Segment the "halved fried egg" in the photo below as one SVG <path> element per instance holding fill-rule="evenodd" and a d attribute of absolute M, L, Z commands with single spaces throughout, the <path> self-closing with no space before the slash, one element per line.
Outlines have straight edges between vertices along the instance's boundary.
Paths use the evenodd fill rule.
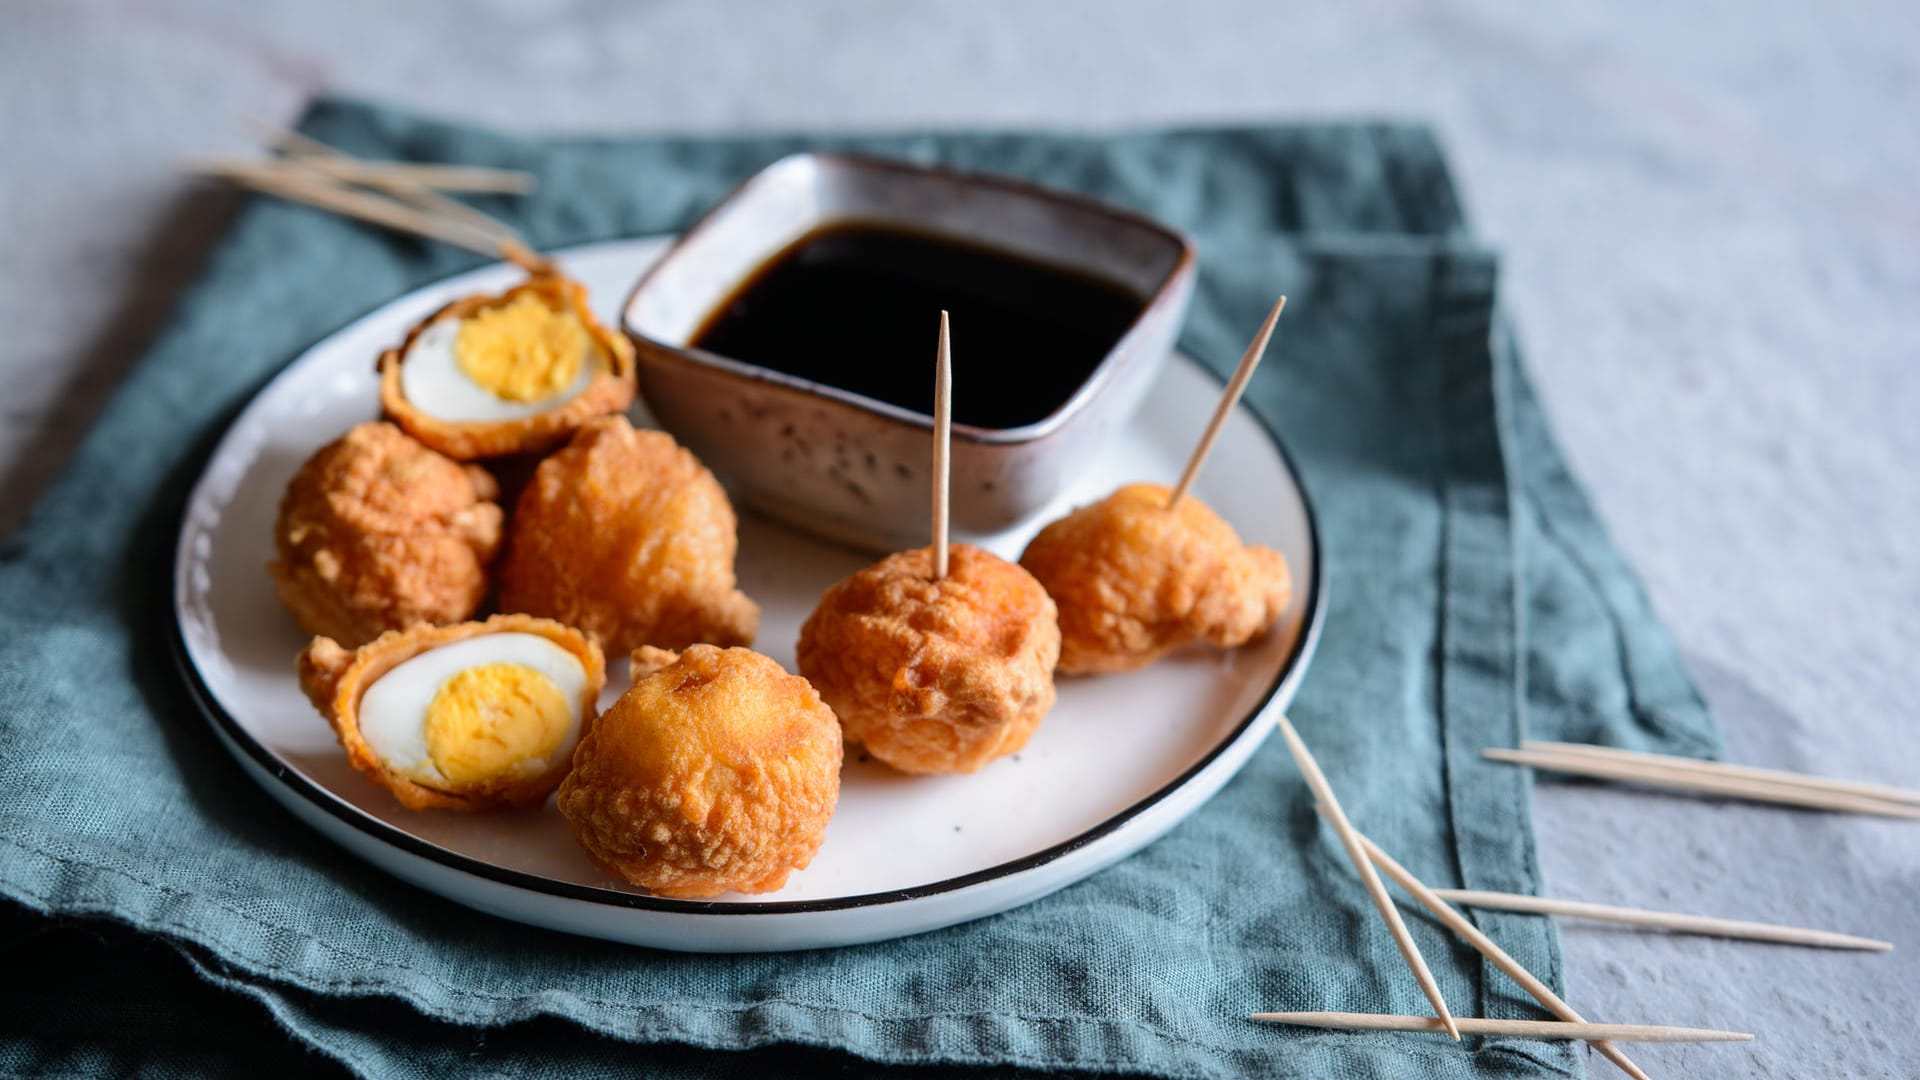
<path fill-rule="evenodd" d="M 554 408 L 582 394 L 597 373 L 607 370 L 607 361 L 582 320 L 572 311 L 554 309 L 534 295 L 523 294 L 503 305 L 481 310 L 466 318 L 446 317 L 429 324 L 407 349 L 400 369 L 402 390 L 416 409 L 441 420 L 470 422 L 522 419 Z"/>
<path fill-rule="evenodd" d="M 418 625 L 385 634 L 351 651 L 328 637 L 316 637 L 297 659 L 301 688 L 337 734 L 352 766 L 412 809 L 479 810 L 540 805 L 571 769 L 573 752 L 594 715 L 605 676 L 604 657 L 596 643 L 570 626 L 525 615 L 510 614 L 449 626 Z"/>
<path fill-rule="evenodd" d="M 543 637 L 524 633 L 498 633 L 433 648 L 395 667 L 368 686 L 356 710 L 361 737 L 384 766 L 422 785 L 451 792 L 538 777 L 570 757 L 578 741 L 584 708 L 589 704 L 587 675 L 579 657 Z"/>
<path fill-rule="evenodd" d="M 473 295 L 454 301 L 416 325 L 398 347 L 385 351 L 380 358 L 381 402 L 385 416 L 428 447 L 461 461 L 543 452 L 563 442 L 594 417 L 621 412 L 633 401 L 636 379 L 632 344 L 596 320 L 583 285 L 555 272 L 540 272 L 499 296 Z"/>

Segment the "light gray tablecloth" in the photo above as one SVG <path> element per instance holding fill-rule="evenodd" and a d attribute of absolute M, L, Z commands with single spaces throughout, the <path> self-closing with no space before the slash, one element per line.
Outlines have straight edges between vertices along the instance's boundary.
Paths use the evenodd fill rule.
<path fill-rule="evenodd" d="M 17 521 L 163 315 L 232 205 L 171 172 L 180 156 L 231 149 L 240 118 L 287 119 L 322 85 L 516 128 L 626 130 L 1004 124 L 1100 125 L 1365 113 L 1430 117 L 1443 131 L 1482 232 L 1504 248 L 1506 289 L 1564 444 L 1686 652 L 1735 759 L 1908 783 L 1920 782 L 1912 724 L 1920 704 L 1920 561 L 1910 553 L 1920 516 L 1920 188 L 1920 7 L 1892 2 L 1825 9 L 1683 2 L 1635 16 L 1504 3 L 1307 5 L 977 2 L 969 5 L 429 3 L 63 3 L 27 0 L 0 12 L 0 146 L 0 533 Z M 1823 953 L 1567 926 L 1569 999 L 1603 1018 L 1741 1027 L 1762 1033 L 1753 1047 L 1651 1047 L 1635 1056 L 1662 1074 L 1698 1076 L 1912 1076 L 1919 1068 L 1920 828 L 1547 783 L 1536 800 L 1545 876 L 1557 894 L 1867 931 L 1903 946 L 1887 957 Z"/>

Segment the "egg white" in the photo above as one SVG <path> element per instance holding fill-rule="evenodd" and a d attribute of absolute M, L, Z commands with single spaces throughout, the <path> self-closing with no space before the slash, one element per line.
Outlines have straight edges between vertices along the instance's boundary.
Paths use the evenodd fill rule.
<path fill-rule="evenodd" d="M 438 419 L 456 422 L 485 422 L 522 419 L 553 409 L 583 392 L 603 365 L 590 334 L 578 373 L 569 386 L 551 396 L 521 403 L 502 398 L 469 377 L 459 365 L 454 346 L 466 320 L 447 318 L 434 322 L 419 334 L 403 358 L 400 375 L 403 395 L 415 408 Z"/>
<path fill-rule="evenodd" d="M 429 755 L 425 731 L 428 708 L 443 684 L 464 670 L 492 663 L 512 663 L 526 666 L 550 678 L 572 705 L 568 731 L 552 753 L 529 772 L 536 775 L 558 760 L 570 757 L 579 738 L 581 715 L 588 691 L 586 671 L 577 656 L 543 636 L 511 632 L 481 636 L 435 648 L 401 663 L 373 682 L 362 695 L 357 712 L 359 732 L 376 757 L 389 767 L 422 784 L 437 788 L 450 784 Z"/>

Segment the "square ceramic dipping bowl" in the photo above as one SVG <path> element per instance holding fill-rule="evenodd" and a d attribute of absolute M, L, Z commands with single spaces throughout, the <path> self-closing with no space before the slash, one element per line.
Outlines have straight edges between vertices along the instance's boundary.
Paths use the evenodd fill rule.
<path fill-rule="evenodd" d="M 637 284 L 623 309 L 623 326 L 636 345 L 639 389 L 654 417 L 750 504 L 776 517 L 842 541 L 885 551 L 928 544 L 933 425 L 929 415 L 767 367 L 737 361 L 689 345 L 708 320 L 759 269 L 812 232 L 841 224 L 891 227 L 998 251 L 1117 285 L 1140 299 L 1138 315 L 1066 401 L 1038 421 L 1011 428 L 952 427 L 951 518 L 956 538 L 989 535 L 1014 527 L 1040 511 L 1123 428 L 1169 356 L 1190 299 L 1195 275 L 1193 247 L 1183 234 L 1134 212 L 1013 179 L 853 155 L 808 153 L 782 158 L 743 184 L 677 240 Z M 929 388 L 933 382 L 935 327 L 929 324 L 924 364 Z M 954 379 L 966 379 L 966 355 L 956 348 Z"/>

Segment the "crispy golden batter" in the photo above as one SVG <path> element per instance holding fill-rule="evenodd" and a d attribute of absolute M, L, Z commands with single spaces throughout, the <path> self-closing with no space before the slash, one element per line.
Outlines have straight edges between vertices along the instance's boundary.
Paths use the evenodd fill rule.
<path fill-rule="evenodd" d="M 631 681 L 636 681 L 661 669 L 679 661 L 681 652 L 643 645 L 633 649 L 630 655 L 629 677 Z"/>
<path fill-rule="evenodd" d="M 386 631 L 420 623 L 445 624 L 471 617 L 488 590 L 487 568 L 501 542 L 503 511 L 493 502 L 498 486 L 483 469 L 459 464 L 419 444 L 389 423 L 363 423 L 317 452 L 295 475 L 281 501 L 275 532 L 277 558 L 266 567 L 282 601 L 305 631 L 356 647 Z"/>
<path fill-rule="evenodd" d="M 1244 545 L 1231 527 L 1197 498 L 1188 495 L 1173 511 L 1165 507 L 1171 490 L 1163 485 L 1132 484 L 1045 527 L 1030 544 L 1020 560 L 1058 602 L 1062 641 L 1059 671 L 1070 674 L 1124 671 L 1142 668 L 1170 650 L 1201 640 L 1222 648 L 1237 647 L 1264 632 L 1286 606 L 1292 589 L 1285 558 L 1270 548 Z"/>
<path fill-rule="evenodd" d="M 465 461 L 528 452 L 543 452 L 563 442 L 586 421 L 598 416 L 625 411 L 635 396 L 636 376 L 631 342 L 600 324 L 590 311 L 585 286 L 554 272 L 536 273 L 528 281 L 499 296 L 470 296 L 450 303 L 417 324 L 397 348 L 386 350 L 378 360 L 383 413 L 421 442 L 453 458 Z M 506 308 L 525 298 L 533 298 L 555 310 L 573 312 L 584 327 L 603 366 L 582 392 L 552 409 L 521 419 L 493 421 L 445 421 L 422 411 L 406 399 L 401 378 L 402 362 L 416 339 L 432 324 L 444 318 L 468 319 L 485 312 Z"/>
<path fill-rule="evenodd" d="M 934 579 L 932 548 L 897 553 L 831 587 L 803 627 L 798 646 L 798 665 L 839 717 L 848 737 L 896 769 L 914 773 L 966 773 L 1024 746 L 1056 698 L 1052 674 L 1061 644 L 1055 605 L 1035 579 L 1019 567 L 971 545 L 953 545 L 947 577 Z"/>
<path fill-rule="evenodd" d="M 416 626 L 403 631 L 391 631 L 352 651 L 326 636 L 316 637 L 297 659 L 298 675 L 304 693 L 333 728 L 353 767 L 378 786 L 389 789 L 406 808 L 476 811 L 505 807 L 524 808 L 539 806 L 565 776 L 571 764 L 564 759 L 543 775 L 517 781 L 501 780 L 473 785 L 457 791 L 428 788 L 386 766 L 362 738 L 357 720 L 360 698 L 375 681 L 402 663 L 429 650 L 478 636 L 502 633 L 526 633 L 545 637 L 578 657 L 586 673 L 588 689 L 582 711 L 583 732 L 591 730 L 598 695 L 606 680 L 603 654 L 593 642 L 575 630 L 551 621 L 520 615 L 496 615 L 486 620 L 442 627 Z"/>
<path fill-rule="evenodd" d="M 759 608 L 735 587 L 736 517 L 721 486 L 697 459 L 663 432 L 634 430 L 623 416 L 589 421 L 568 446 L 541 463 L 517 504 L 499 576 L 501 609 L 551 617 L 596 635 L 607 649 L 623 653 L 643 644 L 675 649 L 698 643 L 750 645 L 758 626 Z"/>
<path fill-rule="evenodd" d="M 596 722 L 576 751 L 573 770 L 561 786 L 558 803 L 580 843 L 603 870 L 665 897 L 702 898 L 730 891 L 757 893 L 779 889 L 793 870 L 804 869 L 818 850 L 838 799 L 843 748 L 839 723 L 806 680 L 788 673 L 772 660 L 749 649 L 694 645 L 672 661 L 643 676 Z M 661 650 L 648 650 L 641 667 L 667 658 Z"/>

